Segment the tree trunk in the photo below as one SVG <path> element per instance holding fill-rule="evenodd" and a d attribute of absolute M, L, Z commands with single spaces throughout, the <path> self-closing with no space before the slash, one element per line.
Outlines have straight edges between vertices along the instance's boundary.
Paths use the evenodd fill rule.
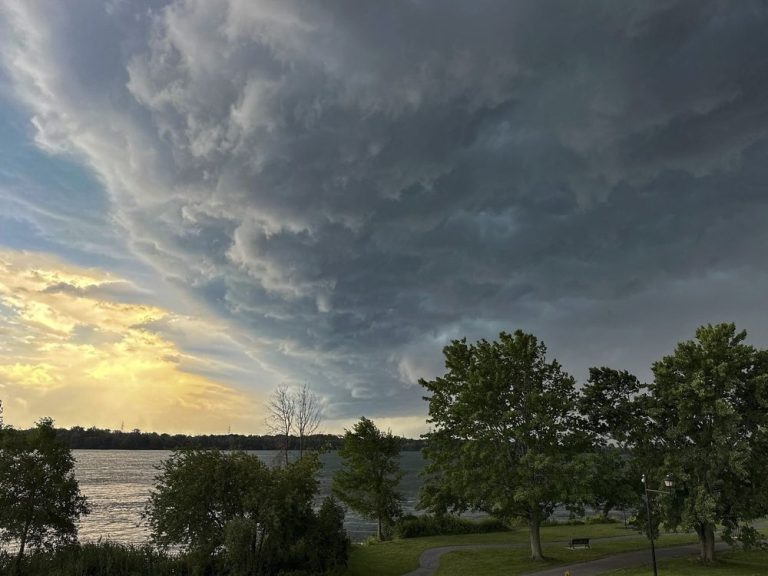
<path fill-rule="evenodd" d="M 710 563 L 714 561 L 715 534 L 713 525 L 706 523 L 708 524 L 701 524 L 696 527 L 696 531 L 699 538 L 700 548 L 700 559 L 705 563 Z"/>
<path fill-rule="evenodd" d="M 19 550 L 15 562 L 15 570 L 14 572 L 15 576 L 21 576 L 21 566 L 26 544 L 27 536 L 27 532 L 30 524 L 27 524 L 21 538 L 20 543 Z"/>
<path fill-rule="evenodd" d="M 544 559 L 542 551 L 540 533 L 540 520 L 538 510 L 532 516 L 529 523 L 530 540 L 531 550 L 531 558 L 534 560 L 542 560 Z"/>

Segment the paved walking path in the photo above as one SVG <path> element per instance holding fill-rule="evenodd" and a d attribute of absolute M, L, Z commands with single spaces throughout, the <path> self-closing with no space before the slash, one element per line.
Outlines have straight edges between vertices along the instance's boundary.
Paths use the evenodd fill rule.
<path fill-rule="evenodd" d="M 572 576 L 595 576 L 604 572 L 621 568 L 650 564 L 650 549 L 642 550 L 612 555 L 596 560 L 562 565 L 541 571 L 526 573 L 526 576 L 563 576 L 566 570 L 570 570 Z M 432 576 L 437 569 L 441 558 L 444 554 L 455 551 L 500 548 L 510 549 L 519 548 L 529 548 L 527 544 L 520 544 L 454 545 L 427 549 L 419 557 L 420 567 L 404 576 Z M 687 556 L 697 553 L 699 549 L 698 544 L 658 548 L 656 554 L 658 560 Z M 716 543 L 716 549 L 721 550 L 728 547 L 723 543 Z M 623 536 L 612 538 L 602 538 L 598 540 L 627 539 Z"/>
<path fill-rule="evenodd" d="M 650 549 L 642 550 L 612 555 L 596 560 L 559 566 L 541 571 L 526 573 L 526 576 L 563 576 L 567 569 L 572 576 L 593 576 L 617 569 L 651 564 Z M 699 544 L 659 548 L 656 551 L 657 560 L 676 558 L 697 554 L 699 550 Z M 716 543 L 716 549 L 721 550 L 729 547 L 724 543 Z"/>
<path fill-rule="evenodd" d="M 406 574 L 405 576 L 431 576 L 437 569 L 439 565 L 440 559 L 444 554 L 455 551 L 495 548 L 517 548 L 528 547 L 527 545 L 519 544 L 487 544 L 485 545 L 456 545 L 432 548 L 428 549 L 421 553 L 419 560 L 420 567 L 413 571 Z"/>

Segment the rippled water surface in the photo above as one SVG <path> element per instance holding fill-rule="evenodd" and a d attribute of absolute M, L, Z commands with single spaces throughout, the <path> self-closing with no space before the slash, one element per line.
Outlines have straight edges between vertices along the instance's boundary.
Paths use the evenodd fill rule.
<path fill-rule="evenodd" d="M 171 455 L 171 451 L 109 450 L 75 450 L 76 474 L 82 492 L 88 499 L 92 512 L 82 520 L 80 527 L 80 540 L 91 541 L 103 538 L 125 543 L 141 543 L 147 541 L 148 531 L 141 521 L 141 513 L 147 501 L 157 473 L 156 466 Z M 400 488 L 405 499 L 403 505 L 405 512 L 413 511 L 421 483 L 418 474 L 424 465 L 420 452 L 403 452 L 401 456 L 401 468 L 404 473 Z M 321 498 L 329 494 L 332 474 L 341 466 L 338 455 L 334 452 L 320 456 L 323 466 L 319 476 Z M 353 541 L 358 541 L 375 532 L 375 523 L 363 519 L 349 511 L 344 523 Z M 274 463 L 279 453 L 272 451 L 252 452 L 268 464 Z"/>

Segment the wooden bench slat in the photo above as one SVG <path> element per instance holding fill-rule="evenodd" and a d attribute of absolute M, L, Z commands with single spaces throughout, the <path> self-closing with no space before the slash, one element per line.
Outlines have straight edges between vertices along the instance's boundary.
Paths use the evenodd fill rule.
<path fill-rule="evenodd" d="M 590 538 L 574 538 L 570 540 L 570 548 L 573 548 L 579 546 L 583 547 L 590 548 Z"/>

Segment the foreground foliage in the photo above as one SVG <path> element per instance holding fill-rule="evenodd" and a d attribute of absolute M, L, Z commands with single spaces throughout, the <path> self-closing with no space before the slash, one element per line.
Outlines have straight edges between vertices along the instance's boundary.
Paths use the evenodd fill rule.
<path fill-rule="evenodd" d="M 134 547 L 108 542 L 64 546 L 52 551 L 38 550 L 29 554 L 21 564 L 24 576 L 190 576 L 194 574 L 204 574 L 204 570 L 184 555 L 171 556 L 160 552 L 150 546 Z M 0 555 L 0 574 L 6 574 L 10 569 L 10 558 Z"/>
<path fill-rule="evenodd" d="M 55 431 L 51 419 L 42 419 L 31 434 L 23 434 L 11 428 L 0 428 L 0 543 L 13 543 L 17 549 L 14 570 L 15 574 L 21 574 L 23 558 L 27 549 L 51 549 L 76 542 L 77 536 L 76 521 L 89 511 L 85 499 L 80 494 L 78 484 L 74 475 L 74 462 L 70 450 L 56 439 Z"/>
<path fill-rule="evenodd" d="M 282 468 L 268 468 L 258 457 L 241 452 L 227 453 L 216 451 L 185 451 L 176 453 L 162 464 L 145 515 L 149 523 L 153 542 L 163 550 L 180 549 L 194 566 L 202 566 L 208 574 L 266 575 L 290 571 L 294 574 L 320 574 L 338 572 L 346 563 L 348 542 L 343 526 L 344 510 L 331 498 L 326 499 L 317 513 L 312 506 L 318 487 L 315 476 L 320 463 L 315 455 L 308 455 Z"/>

